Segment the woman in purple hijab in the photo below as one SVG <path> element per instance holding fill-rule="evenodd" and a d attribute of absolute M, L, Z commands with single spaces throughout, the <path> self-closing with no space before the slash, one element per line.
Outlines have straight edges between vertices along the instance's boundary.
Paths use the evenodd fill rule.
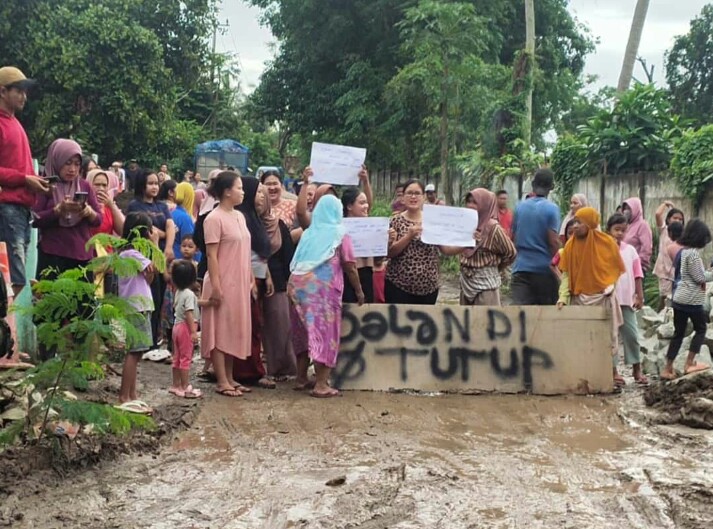
<path fill-rule="evenodd" d="M 53 279 L 63 272 L 86 264 L 93 256 L 92 252 L 86 249 L 86 244 L 91 237 L 90 229 L 99 227 L 102 219 L 98 202 L 92 186 L 85 180 L 80 178 L 82 159 L 82 149 L 75 141 L 67 139 L 58 139 L 51 144 L 48 150 L 45 168 L 47 176 L 59 176 L 59 182 L 53 185 L 51 194 L 38 196 L 34 209 L 34 226 L 39 229 L 38 278 Z"/>

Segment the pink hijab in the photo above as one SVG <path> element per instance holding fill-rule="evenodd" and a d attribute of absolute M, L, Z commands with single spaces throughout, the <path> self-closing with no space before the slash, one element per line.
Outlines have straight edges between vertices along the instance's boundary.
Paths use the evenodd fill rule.
<path fill-rule="evenodd" d="M 57 139 L 50 146 L 48 150 L 45 166 L 45 171 L 48 176 L 52 176 L 59 175 L 60 169 L 73 157 L 82 155 L 82 149 L 75 141 L 67 139 Z M 52 186 L 52 192 L 55 205 L 62 203 L 66 197 L 74 197 L 75 193 L 80 190 L 78 177 L 70 181 L 64 181 L 60 179 L 60 182 Z M 82 219 L 79 212 L 72 212 L 62 216 L 59 220 L 60 226 L 67 227 L 71 227 L 80 223 Z"/>
<path fill-rule="evenodd" d="M 624 242 L 634 247 L 640 257 L 642 266 L 645 270 L 649 270 L 653 247 L 653 237 L 651 229 L 648 223 L 643 216 L 643 209 L 640 198 L 635 197 L 626 200 L 623 204 L 628 206 L 631 210 L 631 216 L 629 220 L 629 226 L 624 238 Z"/>

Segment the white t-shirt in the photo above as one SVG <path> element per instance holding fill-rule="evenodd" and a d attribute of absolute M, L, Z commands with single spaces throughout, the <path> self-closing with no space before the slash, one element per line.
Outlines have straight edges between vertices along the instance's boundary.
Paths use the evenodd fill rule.
<path fill-rule="evenodd" d="M 196 294 L 191 289 L 186 289 L 182 290 L 177 290 L 174 297 L 174 324 L 185 322 L 186 316 L 186 312 L 193 311 L 193 317 L 196 322 L 200 320 L 200 313 Z"/>

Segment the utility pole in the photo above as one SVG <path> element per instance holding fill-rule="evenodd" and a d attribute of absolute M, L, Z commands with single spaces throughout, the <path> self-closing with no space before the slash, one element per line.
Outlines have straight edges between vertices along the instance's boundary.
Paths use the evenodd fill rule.
<path fill-rule="evenodd" d="M 216 17 L 213 22 L 212 46 L 211 63 L 211 79 L 213 91 L 213 101 L 210 118 L 210 128 L 213 135 L 215 135 L 217 127 L 217 110 L 219 101 L 221 73 L 217 64 L 217 30 L 229 27 L 229 22 L 226 18 L 225 24 L 219 23 L 217 17 Z"/>

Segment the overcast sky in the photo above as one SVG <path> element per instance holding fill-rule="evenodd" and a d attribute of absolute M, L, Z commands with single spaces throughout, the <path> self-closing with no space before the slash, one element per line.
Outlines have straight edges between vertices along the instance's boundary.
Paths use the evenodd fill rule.
<path fill-rule="evenodd" d="M 596 52 L 588 57 L 585 73 L 598 75 L 600 85 L 616 85 L 627 41 L 636 0 L 570 0 L 570 9 L 579 20 L 589 27 L 593 36 L 600 39 Z M 239 59 L 243 73 L 242 82 L 243 90 L 250 93 L 258 82 L 265 63 L 272 57 L 275 42 L 268 29 L 261 27 L 259 21 L 260 11 L 247 5 L 241 0 L 222 0 L 221 22 L 228 22 L 226 33 L 218 37 L 218 47 L 220 51 L 234 53 Z M 656 83 L 664 85 L 664 52 L 671 47 L 674 37 L 688 31 L 690 20 L 699 14 L 706 0 L 651 0 L 639 54 L 655 67 Z M 642 69 L 637 65 L 635 77 L 645 79 Z"/>

